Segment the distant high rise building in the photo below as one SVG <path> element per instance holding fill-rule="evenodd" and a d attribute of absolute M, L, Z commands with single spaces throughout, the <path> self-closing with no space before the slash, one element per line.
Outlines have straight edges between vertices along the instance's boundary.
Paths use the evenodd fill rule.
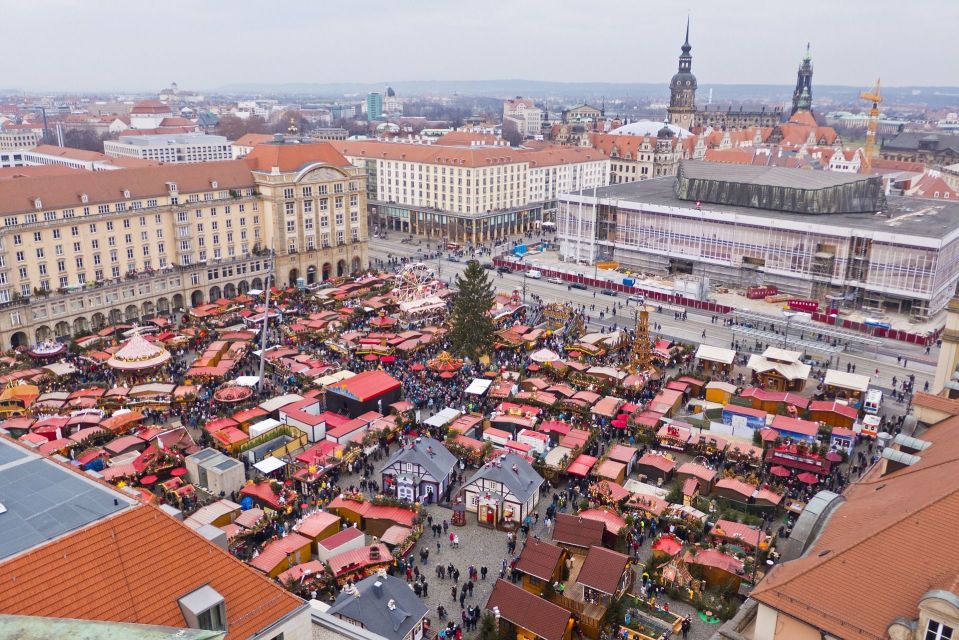
<path fill-rule="evenodd" d="M 383 114 L 383 97 L 381 93 L 376 92 L 372 92 L 367 94 L 366 102 L 368 119 L 371 121 L 381 119 Z"/>
<path fill-rule="evenodd" d="M 807 42 L 806 53 L 798 69 L 796 87 L 793 94 L 791 115 L 801 110 L 811 111 L 812 91 L 811 85 L 813 70 L 810 53 L 810 46 Z"/>

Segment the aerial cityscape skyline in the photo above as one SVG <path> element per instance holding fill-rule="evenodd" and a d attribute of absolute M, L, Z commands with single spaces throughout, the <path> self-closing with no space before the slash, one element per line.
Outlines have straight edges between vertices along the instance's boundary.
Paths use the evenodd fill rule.
<path fill-rule="evenodd" d="M 956 47 L 957 2 L 689 0 L 685 3 L 520 0 L 335 3 L 33 1 L 5 6 L 0 17 L 0 489 L 0 640 L 787 640 L 959 640 L 959 96 Z"/>
<path fill-rule="evenodd" d="M 393 83 L 416 80 L 480 80 L 521 78 L 533 80 L 633 83 L 656 82 L 658 69 L 669 62 L 688 15 L 692 20 L 692 41 L 702 77 L 719 84 L 781 84 L 808 42 L 812 42 L 821 85 L 866 86 L 878 76 L 889 86 L 955 86 L 941 65 L 959 57 L 956 41 L 949 36 L 949 25 L 959 22 L 959 6 L 953 3 L 920 0 L 889 17 L 900 4 L 885 0 L 871 3 L 869 12 L 854 4 L 812 0 L 803 4 L 803 12 L 788 12 L 788 20 L 771 5 L 753 1 L 666 3 L 653 10 L 641 3 L 601 2 L 595 3 L 489 2 L 481 12 L 462 12 L 441 1 L 404 4 L 373 0 L 362 5 L 273 3 L 269 12 L 258 12 L 260 5 L 247 0 L 231 3 L 228 13 L 217 3 L 190 4 L 177 0 L 164 5 L 172 13 L 190 17 L 179 28 L 190 34 L 171 47 L 147 34 L 149 24 L 157 19 L 150 8 L 133 5 L 119 12 L 107 2 L 78 3 L 67 0 L 45 0 L 6 5 L 0 36 L 10 49 L 31 52 L 4 73 L 2 89 L 29 91 L 154 91 L 172 81 L 207 91 L 238 83 L 342 82 Z M 84 49 L 84 55 L 75 55 L 76 36 L 103 26 L 117 37 Z M 19 25 L 44 23 L 45 47 L 31 47 L 32 31 Z M 117 52 L 120 43 L 143 34 L 151 46 Z M 537 38 L 536 55 L 518 56 L 511 52 L 531 37 Z M 226 48 L 232 42 L 261 43 L 249 53 L 235 55 Z M 852 39 L 850 28 L 862 29 L 863 40 Z M 548 17 L 549 29 L 538 28 L 537 21 Z M 349 59 L 349 66 L 330 64 L 337 59 Z M 907 52 L 920 52 L 924 65 Z M 610 19 L 617 28 L 616 36 L 609 33 Z M 880 42 L 896 42 L 895 46 L 875 46 Z M 283 48 L 264 44 L 283 41 Z"/>

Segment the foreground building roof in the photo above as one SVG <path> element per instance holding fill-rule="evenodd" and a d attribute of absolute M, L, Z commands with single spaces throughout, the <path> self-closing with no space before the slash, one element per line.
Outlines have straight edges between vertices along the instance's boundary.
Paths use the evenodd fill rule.
<path fill-rule="evenodd" d="M 959 521 L 959 417 L 953 417 L 929 429 L 920 438 L 932 445 L 915 453 L 916 460 L 910 465 L 881 460 L 861 481 L 849 486 L 844 495 L 845 502 L 832 511 L 821 532 L 803 557 L 774 567 L 751 594 L 757 601 L 838 638 L 886 639 L 888 626 L 897 618 L 912 620 L 918 618 L 918 603 L 931 591 L 959 592 L 959 546 L 955 542 Z M 870 594 L 866 597 L 849 597 L 851 593 Z"/>
<path fill-rule="evenodd" d="M 0 564 L 0 610 L 7 614 L 59 617 L 181 627 L 186 625 L 178 600 L 208 585 L 224 598 L 227 621 L 227 638 L 248 638 L 297 612 L 306 605 L 298 598 L 262 577 L 249 567 L 153 506 L 140 505 L 103 519 Z"/>

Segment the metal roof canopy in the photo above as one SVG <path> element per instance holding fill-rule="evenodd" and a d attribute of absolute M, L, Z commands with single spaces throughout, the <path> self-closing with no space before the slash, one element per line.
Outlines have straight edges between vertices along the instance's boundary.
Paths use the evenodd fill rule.
<path fill-rule="evenodd" d="M 788 346 L 796 347 L 803 352 L 811 351 L 837 355 L 846 351 L 844 346 L 833 346 L 832 344 L 813 340 L 804 340 L 792 335 L 784 339 L 785 335 L 734 324 L 730 329 L 734 335 L 740 334 L 762 340 L 772 346 L 780 345 L 784 343 Z M 740 350 L 753 352 L 748 343 Z"/>
<path fill-rule="evenodd" d="M 796 320 L 789 320 L 790 330 L 794 329 L 805 330 L 826 336 L 841 339 L 864 346 L 877 346 L 882 343 L 880 339 L 863 335 L 852 331 L 837 328 L 827 325 L 810 321 Z M 739 318 L 785 326 L 787 322 L 786 318 L 743 310 L 734 310 L 733 314 L 735 318 Z"/>

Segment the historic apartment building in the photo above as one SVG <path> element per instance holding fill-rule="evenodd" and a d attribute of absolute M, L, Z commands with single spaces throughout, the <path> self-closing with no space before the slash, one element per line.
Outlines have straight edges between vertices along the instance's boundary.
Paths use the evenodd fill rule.
<path fill-rule="evenodd" d="M 348 275 L 365 269 L 368 263 L 368 244 L 366 190 L 366 176 L 362 169 L 355 167 L 329 143 L 304 144 L 277 142 L 257 145 L 245 159 L 252 169 L 267 223 L 265 241 L 277 254 L 276 277 L 279 282 L 294 286 L 301 277 L 305 285 L 312 285 L 333 277 Z"/>
<path fill-rule="evenodd" d="M 314 274 L 311 281 L 360 270 L 366 265 L 366 216 L 349 213 L 363 210 L 366 177 L 324 144 L 296 145 L 298 152 L 254 150 L 255 159 L 38 176 L 0 178 L 0 347 L 8 348 L 62 336 L 81 335 L 110 324 L 153 317 L 266 286 L 270 272 L 281 286 L 297 284 L 297 278 Z M 271 250 L 275 251 L 277 264 L 274 271 Z M 324 233 L 328 234 L 330 246 L 324 246 Z"/>
<path fill-rule="evenodd" d="M 560 193 L 605 186 L 609 180 L 609 159 L 596 149 L 550 146 L 533 148 L 475 145 L 464 146 L 369 140 L 351 140 L 331 143 L 347 158 L 368 174 L 367 191 L 370 219 L 375 227 L 455 242 L 485 242 L 537 228 L 541 222 L 554 218 Z"/>

